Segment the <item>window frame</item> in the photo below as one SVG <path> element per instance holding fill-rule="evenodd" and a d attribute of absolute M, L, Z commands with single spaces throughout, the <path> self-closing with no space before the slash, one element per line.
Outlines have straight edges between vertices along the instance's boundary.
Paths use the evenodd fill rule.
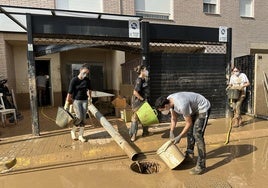
<path fill-rule="evenodd" d="M 255 1 L 253 0 L 239 0 L 239 13 L 240 17 L 249 18 L 254 18 L 254 5 Z M 250 7 L 251 11 L 250 9 L 250 15 L 246 15 L 246 3 L 243 4 L 243 7 L 242 6 L 242 2 L 246 2 L 244 1 L 251 1 Z M 243 15 L 241 9 L 244 8 L 244 13 Z"/>
<path fill-rule="evenodd" d="M 75 2 L 75 0 L 55 0 L 55 5 L 56 9 L 60 9 L 73 11 L 77 11 L 92 12 L 103 12 L 103 5 L 104 7 L 103 2 L 104 4 L 103 0 L 98 0 L 100 4 L 101 5 L 97 8 L 100 8 L 97 10 L 92 9 L 94 10 L 88 9 L 91 7 L 90 4 L 91 3 L 86 1 L 88 0 L 80 0 L 85 2 L 81 3 L 83 5 L 87 4 L 88 3 L 89 3 L 86 7 L 86 10 L 85 8 L 84 10 L 85 6 L 72 7 L 73 4 L 78 4 L 73 2 Z"/>
<path fill-rule="evenodd" d="M 220 0 L 203 0 L 203 13 L 208 14 L 220 14 Z M 205 10 L 205 5 L 209 6 L 208 7 L 208 10 L 210 6 L 209 5 L 215 6 L 215 12 L 209 11 L 210 10 L 206 11 Z"/>
<path fill-rule="evenodd" d="M 173 19 L 174 5 L 173 7 L 174 1 L 175 0 L 169 0 L 169 12 L 165 12 L 148 10 L 147 11 L 145 7 L 144 6 L 143 10 L 139 10 L 136 5 L 138 0 L 135 0 L 135 15 L 140 16 L 141 16 L 146 19 L 162 20 L 166 20 L 166 21 L 171 20 Z"/>

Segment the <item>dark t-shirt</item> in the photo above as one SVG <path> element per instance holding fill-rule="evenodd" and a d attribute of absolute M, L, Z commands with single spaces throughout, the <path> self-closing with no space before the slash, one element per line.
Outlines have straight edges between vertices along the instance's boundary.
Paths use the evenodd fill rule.
<path fill-rule="evenodd" d="M 146 99 L 147 95 L 146 90 L 148 87 L 148 82 L 146 82 L 146 80 L 140 77 L 138 77 L 136 81 L 136 83 L 134 89 L 135 90 L 144 98 Z"/>
<path fill-rule="evenodd" d="M 148 82 L 144 79 L 140 77 L 139 76 L 136 80 L 136 83 L 134 87 L 134 90 L 139 93 L 142 97 L 142 98 L 147 99 L 148 99 Z M 139 107 L 143 102 L 144 101 L 140 101 L 137 97 L 133 95 L 132 98 L 132 108 L 135 109 Z"/>
<path fill-rule="evenodd" d="M 74 77 L 71 81 L 69 87 L 68 92 L 70 95 L 71 93 L 74 100 L 87 100 L 88 98 L 87 94 L 87 90 L 91 90 L 91 83 L 89 79 L 89 78 L 86 77 L 82 80 L 81 81 L 78 77 Z"/>

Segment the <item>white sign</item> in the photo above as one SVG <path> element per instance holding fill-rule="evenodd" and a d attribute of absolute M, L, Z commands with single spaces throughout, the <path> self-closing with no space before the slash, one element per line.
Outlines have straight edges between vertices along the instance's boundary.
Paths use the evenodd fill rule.
<path fill-rule="evenodd" d="M 223 26 L 220 26 L 219 29 L 219 42 L 227 42 L 227 27 Z"/>
<path fill-rule="evenodd" d="M 129 20 L 129 38 L 140 38 L 140 24 L 138 20 Z"/>
<path fill-rule="evenodd" d="M 33 44 L 28 44 L 28 51 L 33 51 Z"/>

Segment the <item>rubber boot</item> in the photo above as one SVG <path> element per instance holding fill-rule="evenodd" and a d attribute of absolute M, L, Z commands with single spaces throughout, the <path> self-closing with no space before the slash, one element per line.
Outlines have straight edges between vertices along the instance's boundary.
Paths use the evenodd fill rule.
<path fill-rule="evenodd" d="M 238 117 L 238 126 L 242 126 L 242 117 L 240 117 L 242 116 Z"/>
<path fill-rule="evenodd" d="M 71 133 L 71 137 L 74 141 L 75 140 L 77 139 L 76 134 L 77 127 L 74 125 L 72 128 Z"/>
<path fill-rule="evenodd" d="M 154 133 L 151 133 L 148 131 L 149 127 L 147 126 L 142 126 L 143 130 L 143 131 L 142 135 L 143 137 L 150 136 Z"/>
<path fill-rule="evenodd" d="M 129 132 L 130 138 L 131 136 L 131 140 L 133 143 L 136 139 L 136 137 L 138 129 L 138 123 L 136 122 L 132 122 L 131 125 Z"/>
<path fill-rule="evenodd" d="M 232 120 L 232 127 L 235 128 L 239 127 L 238 122 L 238 118 L 236 117 L 235 116 Z"/>
<path fill-rule="evenodd" d="M 82 142 L 86 142 L 86 140 L 83 136 L 84 132 L 84 127 L 80 127 L 78 140 Z"/>

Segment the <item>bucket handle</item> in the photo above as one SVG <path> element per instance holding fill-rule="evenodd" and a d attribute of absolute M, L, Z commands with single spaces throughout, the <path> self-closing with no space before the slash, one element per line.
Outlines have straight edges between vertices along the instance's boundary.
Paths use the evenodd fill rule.
<path fill-rule="evenodd" d="M 158 150 L 158 154 L 159 153 L 165 152 L 172 144 L 173 146 L 173 143 L 170 139 L 167 144 L 166 143 L 165 147 L 162 147 L 162 148 Z"/>
<path fill-rule="evenodd" d="M 158 113 L 156 109 L 153 109 L 154 112 L 157 117 L 158 115 Z"/>
<path fill-rule="evenodd" d="M 172 144 L 173 146 L 173 141 L 171 139 L 168 145 L 167 143 L 167 146 L 162 150 L 166 151 Z"/>

